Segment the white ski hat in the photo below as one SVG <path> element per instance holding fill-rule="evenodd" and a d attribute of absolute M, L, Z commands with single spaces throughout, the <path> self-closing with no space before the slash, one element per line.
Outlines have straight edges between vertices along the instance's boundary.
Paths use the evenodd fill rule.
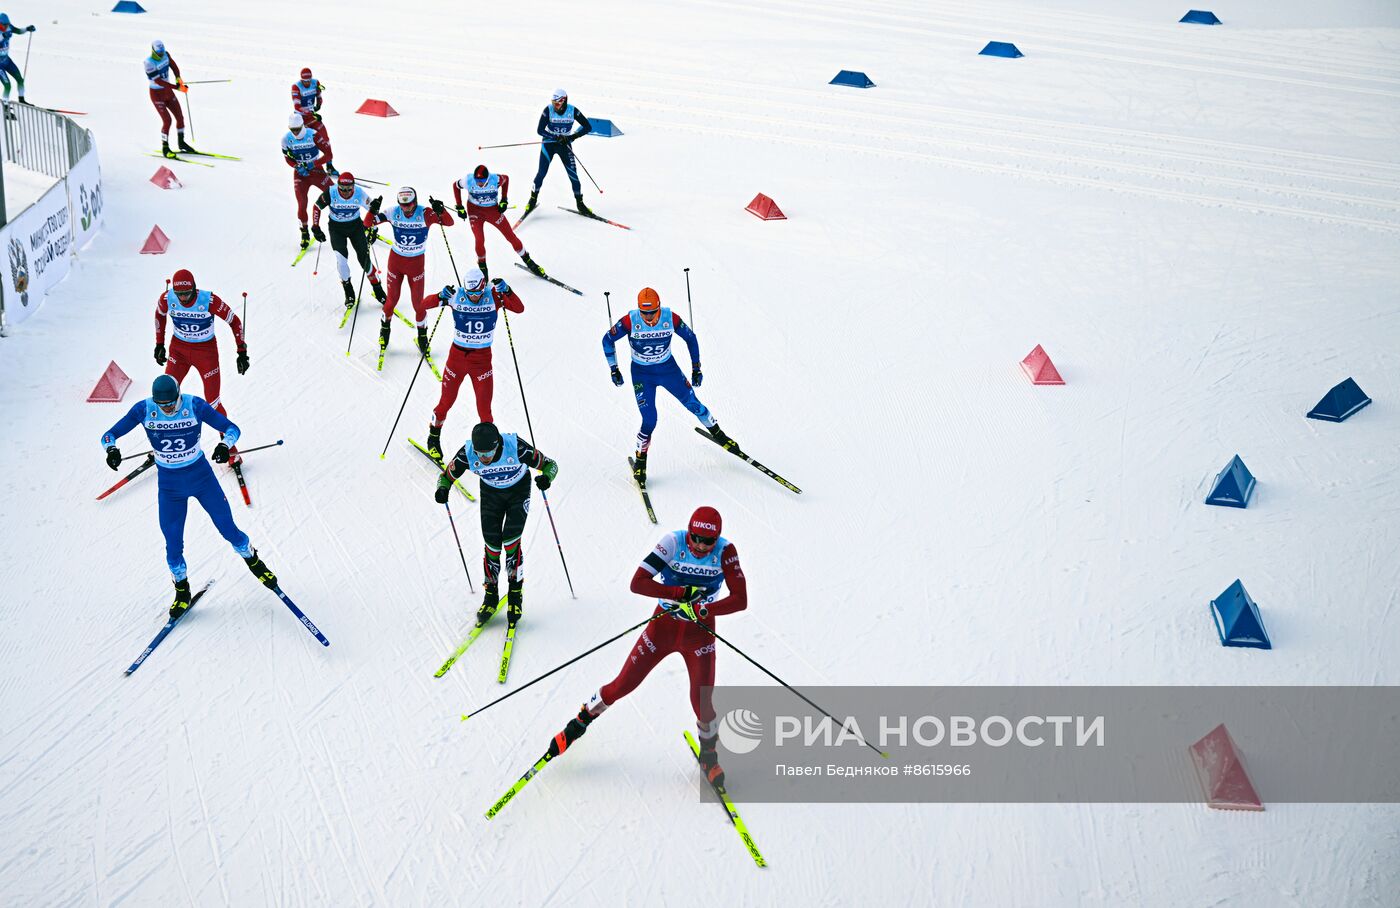
<path fill-rule="evenodd" d="M 559 100 L 567 99 L 568 95 L 565 89 L 559 88 L 554 91 L 552 99 L 556 101 Z"/>
<path fill-rule="evenodd" d="M 152 42 L 151 47 L 153 53 L 159 54 L 164 53 L 165 47 L 162 40 L 157 39 Z"/>
<path fill-rule="evenodd" d="M 289 115 L 288 122 L 288 128 L 294 130 L 304 127 L 304 122 L 302 114 L 298 112 L 294 112 Z"/>
<path fill-rule="evenodd" d="M 484 289 L 486 278 L 484 273 L 478 268 L 472 268 L 465 277 L 463 284 L 463 289 L 473 292 Z"/>

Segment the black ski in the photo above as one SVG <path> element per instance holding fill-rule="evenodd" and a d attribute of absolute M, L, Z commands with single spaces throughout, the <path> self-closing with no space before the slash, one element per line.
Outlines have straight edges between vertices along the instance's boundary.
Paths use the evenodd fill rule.
<path fill-rule="evenodd" d="M 637 483 L 635 479 L 635 470 L 636 466 L 633 458 L 629 455 L 628 462 L 633 471 L 633 477 L 634 484 L 639 490 L 650 521 L 654 524 L 658 523 L 648 492 L 644 484 Z"/>
<path fill-rule="evenodd" d="M 583 295 L 581 291 L 547 274 L 534 272 L 522 263 L 516 261 L 515 265 L 528 273 L 545 280 L 570 292 L 576 295 Z"/>
<path fill-rule="evenodd" d="M 137 658 L 124 673 L 127 677 L 138 669 L 161 642 L 168 636 L 180 619 L 192 609 L 213 584 L 215 580 L 209 580 L 191 599 L 190 606 L 177 617 L 170 618 L 147 647 Z"/>
<path fill-rule="evenodd" d="M 781 476 L 743 452 L 732 440 L 730 446 L 718 441 L 707 432 L 699 427 L 695 427 L 696 433 L 738 457 L 751 465 L 792 492 L 801 494 L 802 490 Z"/>

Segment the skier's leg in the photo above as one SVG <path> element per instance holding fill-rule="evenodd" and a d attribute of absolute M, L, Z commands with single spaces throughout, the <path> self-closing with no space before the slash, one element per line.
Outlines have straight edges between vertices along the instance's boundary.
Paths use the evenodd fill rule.
<path fill-rule="evenodd" d="M 484 260 L 486 256 L 485 248 L 484 229 L 483 218 L 472 212 L 469 216 L 469 225 L 474 238 L 476 256 L 478 260 Z"/>
<path fill-rule="evenodd" d="M 167 564 L 175 581 L 187 580 L 187 568 L 183 555 L 183 532 L 186 520 L 188 492 L 182 477 L 165 478 L 167 473 L 176 474 L 180 472 L 157 469 L 161 474 L 158 495 L 158 508 L 159 522 L 165 541 Z"/>
<path fill-rule="evenodd" d="M 671 394 L 707 428 L 714 425 L 717 421 L 708 409 L 698 398 L 691 384 L 684 376 L 675 360 L 670 359 L 660 379 L 661 385 Z"/>
<path fill-rule="evenodd" d="M 550 165 L 552 159 L 554 146 L 542 142 L 537 174 L 534 179 L 533 186 L 533 193 L 539 192 Z"/>
<path fill-rule="evenodd" d="M 462 382 L 469 373 L 469 357 L 464 349 L 453 344 L 443 369 L 443 376 L 438 404 L 434 409 L 431 425 L 439 428 L 444 424 L 448 414 L 458 396 Z M 488 417 L 483 421 L 490 421 Z"/>
<path fill-rule="evenodd" d="M 231 544 L 241 557 L 246 559 L 253 554 L 249 538 L 235 523 L 228 500 L 207 461 L 201 461 L 187 469 L 192 473 L 199 472 L 190 477 L 193 482 L 191 492 L 207 513 L 222 537 Z"/>
<path fill-rule="evenodd" d="M 493 388 L 494 384 L 492 357 L 490 348 L 484 348 L 472 352 L 466 358 L 466 366 L 472 379 L 479 421 L 484 422 L 494 422 L 492 415 Z"/>

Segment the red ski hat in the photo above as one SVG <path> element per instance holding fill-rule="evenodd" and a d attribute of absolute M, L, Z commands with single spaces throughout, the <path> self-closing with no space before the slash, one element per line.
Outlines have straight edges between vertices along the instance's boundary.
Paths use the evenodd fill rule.
<path fill-rule="evenodd" d="M 489 169 L 483 164 L 478 164 L 474 170 L 473 177 L 478 181 L 485 181 L 490 175 Z"/>
<path fill-rule="evenodd" d="M 192 273 L 186 269 L 181 269 L 174 273 L 172 280 L 172 288 L 177 294 L 190 293 L 195 290 L 195 282 Z"/>
<path fill-rule="evenodd" d="M 337 182 L 339 186 L 354 186 L 355 180 L 353 173 L 346 171 L 341 171 L 337 178 Z"/>
<path fill-rule="evenodd" d="M 689 523 L 689 534 L 696 537 L 713 540 L 720 536 L 722 528 L 722 520 L 718 511 L 711 506 L 701 506 L 694 511 Z"/>
<path fill-rule="evenodd" d="M 300 77 L 302 81 L 309 81 L 314 77 L 311 69 L 308 67 L 302 69 L 300 73 Z"/>

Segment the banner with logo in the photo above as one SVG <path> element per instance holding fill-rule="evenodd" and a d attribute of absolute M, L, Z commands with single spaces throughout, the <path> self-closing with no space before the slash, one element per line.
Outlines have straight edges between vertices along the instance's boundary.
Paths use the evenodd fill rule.
<path fill-rule="evenodd" d="M 100 166 L 95 146 L 74 166 L 66 178 L 74 251 L 81 250 L 96 233 L 102 220 L 103 202 L 103 190 Z"/>
<path fill-rule="evenodd" d="M 6 324 L 13 325 L 23 321 L 41 305 L 49 288 L 66 276 L 70 267 L 73 233 L 71 229 L 68 193 L 65 183 L 61 181 L 0 231 L 0 244 L 4 257 L 3 293 Z"/>

